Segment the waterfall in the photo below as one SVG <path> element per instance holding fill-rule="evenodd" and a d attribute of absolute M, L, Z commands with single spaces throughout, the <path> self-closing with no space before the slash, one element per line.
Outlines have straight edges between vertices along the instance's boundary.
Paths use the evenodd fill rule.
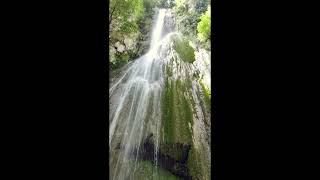
<path fill-rule="evenodd" d="M 111 173 L 112 179 L 131 179 L 135 170 L 139 149 L 144 140 L 148 135 L 152 134 L 155 147 L 154 150 L 154 156 L 157 156 L 158 147 L 160 138 L 161 116 L 161 99 L 163 86 L 163 62 L 159 56 L 159 51 L 160 46 L 163 41 L 160 42 L 166 9 L 160 9 L 152 34 L 150 49 L 148 53 L 135 60 L 131 66 L 126 71 L 122 77 L 116 83 L 112 84 L 109 90 L 110 95 L 109 138 L 109 149 Z"/>
<path fill-rule="evenodd" d="M 174 21 L 170 10 L 160 9 L 153 26 L 150 48 L 147 53 L 136 59 L 127 65 L 125 69 L 120 71 L 120 75 L 114 82 L 110 83 L 109 94 L 109 165 L 110 179 L 116 180 L 139 179 L 168 179 L 164 173 L 160 174 L 161 168 L 153 168 L 156 167 L 163 167 L 175 177 L 187 179 L 191 178 L 190 172 L 186 164 L 189 159 L 195 164 L 192 168 L 196 173 L 197 179 L 209 179 L 211 162 L 210 157 L 210 110 L 204 99 L 204 94 L 200 81 L 201 77 L 204 83 L 208 83 L 210 73 L 202 78 L 201 74 L 211 70 L 204 69 L 204 59 L 210 59 L 205 52 L 199 53 L 195 53 L 196 60 L 191 63 L 180 58 L 180 54 L 175 50 L 174 41 L 180 38 L 180 34 L 175 32 L 173 27 Z M 168 110 L 173 109 L 174 113 L 171 113 L 171 118 L 164 119 L 163 117 L 168 117 Z M 188 153 L 191 147 L 193 152 L 188 159 Z M 170 132 L 172 136 L 168 137 L 165 131 Z M 181 152 L 182 156 L 171 157 Z M 178 161 L 181 164 L 173 164 Z M 171 130 L 175 131 L 173 136 Z M 147 165 L 144 163 L 152 163 Z"/>
<path fill-rule="evenodd" d="M 166 9 L 160 9 L 159 12 L 155 27 L 154 28 L 152 32 L 151 45 L 151 49 L 157 44 L 160 39 L 162 31 Z"/>

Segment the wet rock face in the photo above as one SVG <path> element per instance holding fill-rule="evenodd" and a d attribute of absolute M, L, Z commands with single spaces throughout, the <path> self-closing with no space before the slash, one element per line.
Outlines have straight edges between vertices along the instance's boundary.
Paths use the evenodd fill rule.
<path fill-rule="evenodd" d="M 190 145 L 186 145 L 172 144 L 171 148 L 175 151 L 180 151 L 183 155 L 181 159 L 177 159 L 173 158 L 170 154 L 166 154 L 161 151 L 161 149 L 156 155 L 154 152 L 154 145 L 149 142 L 145 142 L 147 143 L 144 143 L 142 152 L 139 153 L 139 158 L 143 159 L 144 160 L 149 160 L 153 162 L 155 164 L 167 170 L 173 174 L 181 178 L 186 179 L 191 179 L 191 176 L 188 168 L 186 162 L 188 158 L 188 154 L 191 146 Z M 182 148 L 177 148 L 180 147 Z"/>
<path fill-rule="evenodd" d="M 173 40 L 177 33 L 168 33 L 161 40 L 156 49 L 152 49 L 145 55 L 137 59 L 120 75 L 118 80 L 111 83 L 109 91 L 112 96 L 109 96 L 111 109 L 109 118 L 110 130 L 109 136 L 110 158 L 109 162 L 110 166 L 111 178 L 115 180 L 134 179 L 142 179 L 140 178 L 132 178 L 135 174 L 139 174 L 142 178 L 145 174 L 143 168 L 140 173 L 136 173 L 136 168 L 147 162 L 149 166 L 156 167 L 178 178 L 187 179 L 210 179 L 210 169 L 211 165 L 210 156 L 210 116 L 210 109 L 206 105 L 203 97 L 204 95 L 200 81 L 205 64 L 201 61 L 205 58 L 204 53 L 196 54 L 195 60 L 190 61 L 182 59 L 181 52 L 184 53 L 185 48 L 180 48 L 180 54 L 175 45 Z M 172 26 L 171 20 L 165 20 L 163 29 L 170 29 Z M 152 171 L 152 179 L 162 178 L 163 177 Z M 125 47 L 130 46 L 130 39 L 125 42 L 121 41 Z M 189 48 L 195 48 L 191 46 Z"/>
<path fill-rule="evenodd" d="M 187 162 L 189 153 L 191 146 L 192 145 L 178 143 L 174 144 L 166 144 L 164 145 L 167 150 L 164 152 L 160 150 L 156 151 L 155 147 L 151 140 L 152 134 L 146 138 L 146 139 L 144 143 L 142 143 L 142 146 L 138 148 L 133 150 L 131 153 L 132 158 L 136 160 L 136 158 L 141 160 L 150 161 L 154 164 L 170 172 L 176 176 L 185 179 L 192 179 L 190 172 L 187 166 Z M 178 158 L 173 157 L 173 154 L 169 154 L 168 152 L 172 152 L 174 151 L 182 154 L 181 158 L 176 159 Z M 120 146 L 120 144 L 115 148 L 120 150 L 124 148 Z"/>
<path fill-rule="evenodd" d="M 165 70 L 165 75 L 166 83 L 165 94 L 164 105 L 164 122 L 165 128 L 164 139 L 172 143 L 176 143 L 184 141 L 191 145 L 190 153 L 188 155 L 188 168 L 193 179 L 210 179 L 210 168 L 211 164 L 210 155 L 210 115 L 210 105 L 207 103 L 204 89 L 201 84 L 209 85 L 210 79 L 204 77 L 210 77 L 210 58 L 208 53 L 201 50 L 194 52 L 196 53 L 196 57 L 194 61 L 187 61 L 188 58 L 182 58 L 183 52 L 186 48 L 182 47 L 180 52 L 178 48 L 172 48 L 172 57 L 166 61 Z M 177 152 L 169 152 L 169 154 L 174 154 Z M 166 135 L 169 131 L 170 136 Z"/>
<path fill-rule="evenodd" d="M 200 73 L 200 77 L 203 81 L 203 82 L 206 87 L 206 88 L 211 89 L 211 61 L 210 63 L 211 56 L 210 52 L 204 49 L 200 49 L 197 51 L 195 51 L 195 58 L 196 60 L 194 64 L 197 69 L 198 69 Z"/>
<path fill-rule="evenodd" d="M 166 21 L 164 22 L 163 33 L 166 34 L 166 33 L 175 31 L 175 13 L 171 10 L 167 10 L 167 12 L 165 16 Z"/>

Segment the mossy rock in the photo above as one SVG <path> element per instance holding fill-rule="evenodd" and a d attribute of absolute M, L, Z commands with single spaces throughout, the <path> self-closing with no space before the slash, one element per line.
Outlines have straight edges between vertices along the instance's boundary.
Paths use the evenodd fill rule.
<path fill-rule="evenodd" d="M 172 174 L 170 172 L 159 167 L 154 165 L 152 162 L 148 161 L 139 160 L 137 164 L 135 173 L 134 174 L 132 179 L 135 180 L 179 180 L 179 178 Z"/>
<path fill-rule="evenodd" d="M 192 133 L 189 127 L 189 124 L 193 125 L 193 115 L 192 110 L 191 103 L 189 99 L 185 97 L 185 94 L 188 90 L 187 82 L 179 80 L 172 80 L 168 78 L 166 81 L 164 92 L 163 107 L 163 133 L 165 143 L 182 143 L 189 144 L 192 139 L 191 135 Z"/>
<path fill-rule="evenodd" d="M 204 97 L 207 107 L 207 108 L 211 108 L 211 91 L 207 88 L 206 87 L 201 81 L 200 79 L 200 84 L 202 88 L 203 94 L 204 92 Z"/>
<path fill-rule="evenodd" d="M 195 179 L 199 179 L 199 174 L 201 173 L 198 160 L 196 156 L 196 152 L 194 148 L 191 148 L 190 152 L 189 150 L 189 156 L 188 160 L 187 165 L 190 170 L 190 173 L 194 180 Z"/>
<path fill-rule="evenodd" d="M 130 55 L 127 53 L 116 53 L 115 56 L 115 61 L 111 62 L 110 63 L 110 67 L 112 70 L 117 69 L 124 66 L 126 64 L 127 64 L 130 58 Z"/>
<path fill-rule="evenodd" d="M 180 58 L 181 59 L 186 62 L 193 63 L 195 61 L 195 57 L 194 50 L 189 44 L 189 41 L 186 39 L 182 37 L 176 37 L 173 42 L 174 42 L 174 48 L 175 50 L 178 54 Z"/>

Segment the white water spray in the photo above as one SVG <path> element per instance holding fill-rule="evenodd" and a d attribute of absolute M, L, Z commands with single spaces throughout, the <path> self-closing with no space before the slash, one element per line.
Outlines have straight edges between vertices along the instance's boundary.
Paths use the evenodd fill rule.
<path fill-rule="evenodd" d="M 163 36 L 163 29 L 172 29 L 168 26 L 170 18 L 165 21 L 165 17 L 169 17 L 168 15 L 170 11 L 164 9 L 160 9 L 153 27 L 150 48 L 146 54 L 132 61 L 122 73 L 116 81 L 110 84 L 109 97 L 109 154 L 110 179 L 116 180 L 139 179 L 146 179 L 145 175 L 144 168 L 139 174 L 140 161 L 138 152 L 143 148 L 144 142 L 149 135 L 152 134 L 151 144 L 154 145 L 152 158 L 154 165 L 158 165 L 158 154 L 160 147 L 160 142 L 164 142 L 162 122 L 162 104 L 165 78 L 171 79 L 166 82 L 173 82 L 178 80 L 182 82 L 191 82 L 190 92 L 184 91 L 183 95 L 194 103 L 189 103 L 193 110 L 193 125 L 189 124 L 189 128 L 192 129 L 192 140 L 195 148 L 194 152 L 198 151 L 202 154 L 197 156 L 196 160 L 197 167 L 202 170 L 199 174 L 203 177 L 209 166 L 202 163 L 205 162 L 210 162 L 210 148 L 204 137 L 207 133 L 205 127 L 204 120 L 208 121 L 208 115 L 205 111 L 203 98 L 200 97 L 201 87 L 195 75 L 200 69 L 201 65 L 201 61 L 191 63 L 181 60 L 179 55 L 175 50 L 172 36 L 179 33 L 173 32 L 166 32 L 167 34 Z M 158 179 L 157 172 L 152 172 L 152 179 Z M 171 75 L 165 74 L 167 68 L 171 71 Z M 203 180 L 209 178 L 199 178 Z"/>
<path fill-rule="evenodd" d="M 163 62 L 159 54 L 159 48 L 163 42 L 161 39 L 162 32 L 166 10 L 160 8 L 156 23 L 153 29 L 150 48 L 147 54 L 137 59 L 133 63 L 119 80 L 119 81 L 113 84 L 109 90 L 110 109 L 109 124 L 109 151 L 111 159 L 109 163 L 112 170 L 110 179 L 132 179 L 137 162 L 137 154 L 133 153 L 133 150 L 138 149 L 143 141 L 149 134 L 153 134 L 154 138 L 155 150 L 156 152 L 158 147 L 160 138 L 161 116 L 161 100 L 163 85 Z M 117 147 L 121 147 L 120 150 L 115 150 Z"/>
<path fill-rule="evenodd" d="M 166 13 L 166 9 L 161 9 L 159 10 L 159 14 L 158 16 L 156 25 L 153 30 L 151 42 L 151 49 L 157 44 L 160 39 L 162 32 L 163 25 L 164 21 L 165 13 Z"/>

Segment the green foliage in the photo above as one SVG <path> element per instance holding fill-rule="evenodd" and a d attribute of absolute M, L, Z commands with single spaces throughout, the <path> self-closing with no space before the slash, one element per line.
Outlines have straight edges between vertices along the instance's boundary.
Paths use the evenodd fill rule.
<path fill-rule="evenodd" d="M 128 21 L 123 21 L 120 26 L 121 32 L 126 33 L 134 32 L 138 30 L 138 27 L 136 23 Z"/>
<path fill-rule="evenodd" d="M 203 48 L 210 49 L 210 40 L 211 36 L 210 23 L 210 7 L 208 11 L 208 9 L 210 2 L 209 0 L 177 0 L 174 8 L 177 14 L 176 18 L 176 22 L 180 32 L 193 43 L 198 44 Z M 192 9 L 191 11 L 191 7 L 193 7 Z"/>
<path fill-rule="evenodd" d="M 184 15 L 180 17 L 179 21 L 180 25 L 180 27 L 182 27 L 184 28 L 181 28 L 181 32 L 186 36 L 188 36 L 189 39 L 195 36 L 196 34 L 196 30 L 199 17 L 199 15 L 195 13 L 184 13 Z"/>
<path fill-rule="evenodd" d="M 151 21 L 153 13 L 153 9 L 155 6 L 157 0 L 109 0 L 109 14 L 109 42 L 112 47 L 116 42 L 123 42 L 125 37 L 134 37 L 133 40 L 138 41 L 142 40 L 143 34 L 146 34 L 146 31 L 150 29 L 151 25 Z M 112 58 L 116 60 L 110 63 L 111 69 L 119 68 L 125 64 L 130 60 L 137 56 L 141 48 L 142 44 L 138 42 L 138 45 L 134 52 L 130 52 L 126 51 L 122 53 L 118 53 Z"/>
<path fill-rule="evenodd" d="M 197 38 L 197 26 L 200 20 L 200 16 L 206 11 L 209 3 L 209 0 L 176 0 L 176 3 L 174 8 L 177 14 L 176 19 L 177 25 L 179 29 L 179 31 L 191 41 L 196 44 L 199 40 Z M 192 9 L 191 11 L 191 7 L 193 7 Z"/>
<path fill-rule="evenodd" d="M 198 33 L 198 37 L 200 41 L 204 42 L 209 39 L 211 38 L 211 9 L 209 5 L 208 8 L 208 9 L 205 14 L 203 14 L 200 18 L 200 22 L 198 24 L 197 29 Z"/>
<path fill-rule="evenodd" d="M 202 90 L 204 94 L 204 99 L 206 103 L 207 108 L 211 108 L 211 93 L 209 89 L 207 88 L 206 87 L 200 80 L 200 84 L 202 88 Z"/>
<path fill-rule="evenodd" d="M 137 31 L 137 21 L 144 16 L 144 4 L 143 0 L 111 0 L 110 2 L 109 17 L 109 25 L 111 30 L 114 30 L 123 31 L 127 33 L 130 32 Z"/>
<path fill-rule="evenodd" d="M 110 68 L 112 69 L 116 69 L 128 63 L 129 58 L 130 60 L 130 55 L 132 54 L 128 53 L 124 53 L 120 54 L 121 53 L 117 53 L 116 52 L 115 57 L 116 60 L 111 63 L 110 64 Z"/>

